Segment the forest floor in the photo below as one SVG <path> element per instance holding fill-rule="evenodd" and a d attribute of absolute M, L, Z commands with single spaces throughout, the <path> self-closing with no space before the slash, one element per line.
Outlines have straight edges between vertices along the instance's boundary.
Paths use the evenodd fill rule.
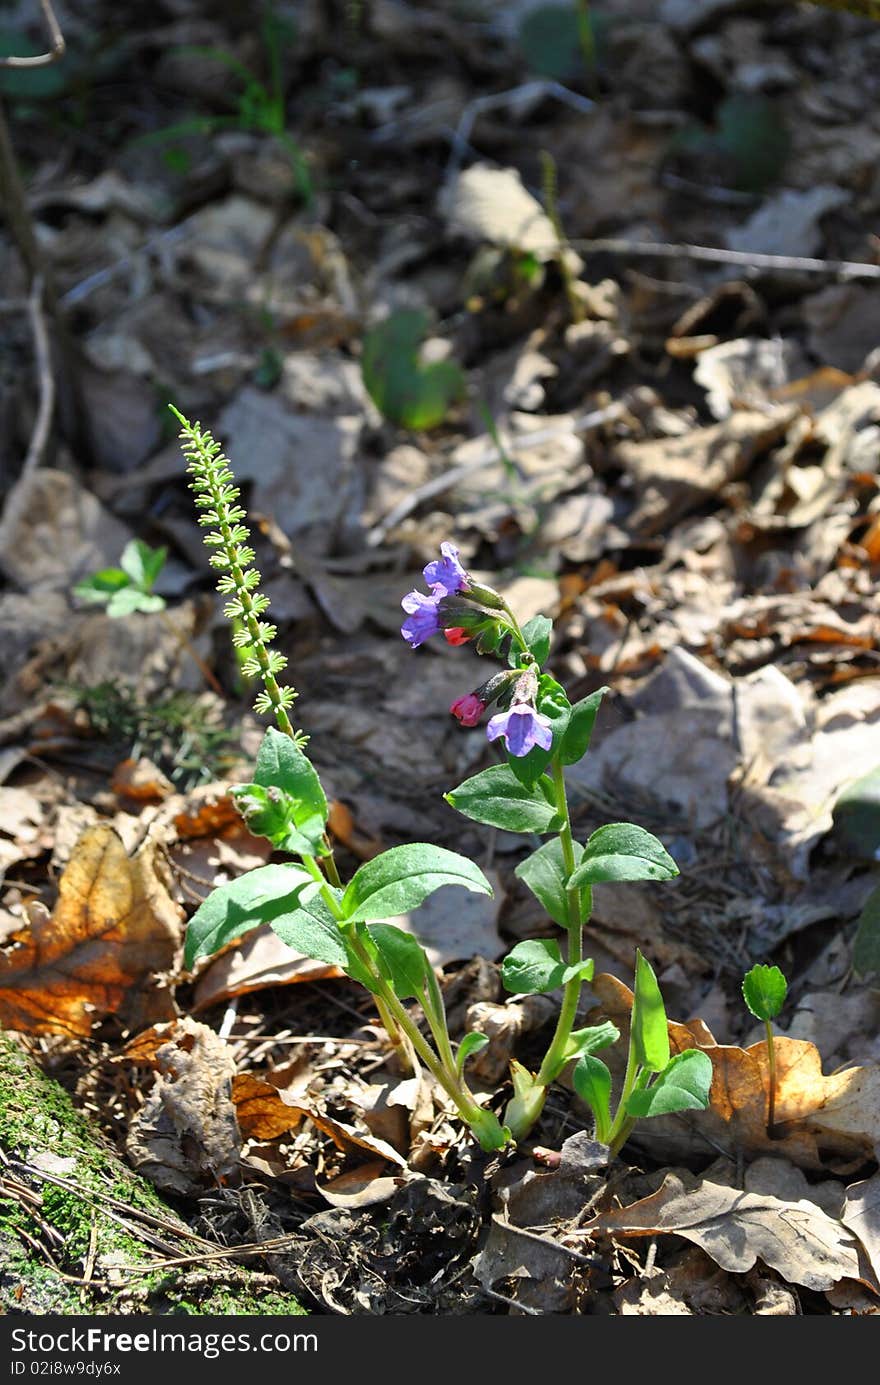
<path fill-rule="evenodd" d="M 0 639 L 0 1025 L 173 1208 L 174 1244 L 135 1240 L 157 1267 L 214 1253 L 257 1271 L 267 1306 L 292 1293 L 313 1313 L 835 1314 L 880 1309 L 880 971 L 878 779 L 835 818 L 838 795 L 880 763 L 880 23 L 814 5 L 707 0 L 607 0 L 602 4 L 277 0 L 258 25 L 247 3 L 69 1 L 58 9 L 68 51 L 53 67 L 0 72 L 34 242 L 4 228 L 0 264 Z M 556 1001 L 503 1000 L 498 961 L 513 943 L 558 931 L 515 876 L 524 840 L 462 820 L 441 795 L 494 757 L 484 736 L 449 717 L 449 704 L 485 678 L 469 649 L 406 647 L 399 602 L 446 539 L 519 613 L 554 618 L 550 669 L 575 699 L 608 685 L 590 754 L 571 776 L 576 832 L 630 818 L 659 836 L 682 870 L 674 883 L 597 886 L 587 940 L 599 975 L 589 1005 L 624 1022 L 636 946 L 655 965 L 669 1012 L 714 1059 L 711 1110 L 646 1122 L 609 1166 L 567 1081 L 556 1085 L 533 1138 L 503 1159 L 481 1155 L 435 1088 L 395 1070 L 370 997 L 328 965 L 298 957 L 263 929 L 189 975 L 181 966 L 184 922 L 213 886 L 269 859 L 226 795 L 252 762 L 262 729 L 237 666 L 194 513 L 169 402 L 216 433 L 241 481 L 309 749 L 328 789 L 335 849 L 347 867 L 414 838 L 456 848 L 490 873 L 495 899 L 444 891 L 410 920 L 442 976 L 454 1037 L 478 1023 L 493 1039 L 472 1065 L 478 1089 L 498 1112 L 508 1098 L 507 1062 L 539 1059 Z M 41 1139 L 0 1138 L 0 1227 L 45 1275 L 86 1280 L 88 1306 L 113 1312 L 126 1254 L 55 1234 L 42 1206 L 47 1178 L 76 1196 L 77 1169 L 44 1129 Z M 169 551 L 155 588 L 166 608 L 114 617 L 73 592 L 135 540 Z M 742 1003 L 742 973 L 756 961 L 779 964 L 790 981 L 780 1034 L 783 1128 L 767 1138 L 765 1035 Z M 428 427 L 412 410 L 413 350 L 383 349 L 365 373 L 364 346 L 383 319 L 410 310 L 449 387 Z M 0 52 L 40 51 L 37 5 L 0 5 Z M 15 1257 L 0 1269 L 5 1311 L 44 1311 Z M 186 1311 L 169 1295 L 128 1299 L 131 1311 Z"/>

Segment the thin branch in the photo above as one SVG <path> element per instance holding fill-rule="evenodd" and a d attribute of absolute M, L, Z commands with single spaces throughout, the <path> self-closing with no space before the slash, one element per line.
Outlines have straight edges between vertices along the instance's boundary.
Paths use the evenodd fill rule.
<path fill-rule="evenodd" d="M 587 253 L 607 253 L 639 258 L 676 259 L 680 258 L 711 263 L 736 266 L 748 271 L 762 270 L 819 274 L 840 279 L 880 279 L 880 265 L 866 263 L 733 250 L 689 244 L 635 241 L 613 238 L 583 239 L 568 238 L 568 245 Z M 540 247 L 534 247 L 536 253 L 540 253 Z"/>
<path fill-rule="evenodd" d="M 451 468 L 421 485 L 402 498 L 366 535 L 367 546 L 374 547 L 382 543 L 387 534 L 423 502 L 446 492 L 467 476 L 498 460 L 498 448 L 494 443 L 469 461 Z M 625 415 L 632 400 L 624 399 L 603 408 L 575 417 L 571 425 L 563 428 L 552 427 L 506 439 L 505 448 L 510 453 L 529 450 L 561 436 L 592 431 Z"/>
<path fill-rule="evenodd" d="M 59 60 L 65 51 L 65 40 L 49 0 L 39 0 L 44 22 L 49 36 L 50 48 L 47 52 L 34 56 L 11 56 L 0 58 L 0 68 L 32 69 L 49 65 Z"/>
<path fill-rule="evenodd" d="M 37 413 L 27 453 L 22 468 L 21 477 L 25 477 L 40 464 L 49 438 L 55 406 L 55 383 L 52 367 L 48 329 L 43 311 L 43 300 L 44 284 L 42 275 L 37 274 L 34 279 L 28 301 L 28 311 L 35 348 L 35 360 L 39 385 L 39 400 Z"/>

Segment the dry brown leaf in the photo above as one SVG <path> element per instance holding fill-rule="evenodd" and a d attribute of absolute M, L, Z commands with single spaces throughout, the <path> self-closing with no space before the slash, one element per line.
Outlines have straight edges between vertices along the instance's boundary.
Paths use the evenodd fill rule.
<path fill-rule="evenodd" d="M 859 1252 L 855 1237 L 842 1224 L 805 1199 L 789 1203 L 775 1197 L 749 1193 L 684 1174 L 669 1173 L 656 1193 L 630 1206 L 603 1213 L 590 1223 L 587 1231 L 639 1236 L 675 1233 L 703 1248 L 724 1270 L 743 1274 L 759 1261 L 778 1271 L 786 1281 L 825 1291 L 843 1279 L 861 1279 Z"/>
<path fill-rule="evenodd" d="M 252 1072 L 235 1074 L 232 1085 L 232 1099 L 235 1106 L 239 1125 L 245 1138 L 251 1140 L 269 1141 L 296 1129 L 301 1123 L 306 1113 L 305 1109 L 282 1090 Z"/>
<path fill-rule="evenodd" d="M 331 1206 L 350 1209 L 358 1209 L 389 1202 L 401 1185 L 400 1178 L 381 1175 L 386 1165 L 384 1160 L 375 1160 L 348 1171 L 322 1185 L 316 1181 L 317 1191 Z"/>
<path fill-rule="evenodd" d="M 156 871 L 155 845 L 149 840 L 131 857 L 110 825 L 100 824 L 87 830 L 80 838 L 60 881 L 58 900 L 51 917 L 33 909 L 29 926 L 20 930 L 0 955 L 0 1024 L 29 1033 L 61 1032 L 86 1038 L 95 1020 L 113 1014 L 133 1029 L 174 1015 L 172 996 L 159 975 L 172 967 L 180 935 L 180 913 Z"/>
<path fill-rule="evenodd" d="M 199 979 L 194 996 L 194 1010 L 198 1012 L 231 997 L 277 985 L 287 985 L 302 981 L 314 981 L 343 976 L 342 971 L 334 965 L 314 960 L 297 953 L 266 925 L 262 925 L 248 934 L 241 942 L 209 965 Z"/>
<path fill-rule="evenodd" d="M 209 1028 L 187 1017 L 166 1026 L 156 1026 L 126 1049 L 126 1057 L 153 1065 L 157 1073 L 155 1085 L 129 1128 L 125 1147 L 135 1168 L 162 1190 L 190 1197 L 209 1187 L 236 1179 L 242 1140 L 232 1099 L 234 1064 L 228 1045 Z"/>
<path fill-rule="evenodd" d="M 880 1067 L 851 1068 L 825 1077 L 819 1052 L 811 1043 L 779 1037 L 775 1041 L 777 1073 L 776 1125 L 773 1138 L 767 1134 L 767 1099 L 769 1076 L 766 1041 L 744 1048 L 719 1045 L 700 1020 L 684 1024 L 669 1022 L 670 1043 L 673 1054 L 695 1046 L 703 1049 L 714 1064 L 709 1109 L 672 1117 L 659 1117 L 638 1125 L 633 1138 L 667 1160 L 713 1149 L 748 1158 L 763 1154 L 786 1157 L 802 1168 L 821 1170 L 832 1164 L 853 1168 L 874 1157 L 880 1137 Z M 594 979 L 593 988 L 603 1013 L 627 1031 L 633 995 L 617 978 L 604 973 Z"/>

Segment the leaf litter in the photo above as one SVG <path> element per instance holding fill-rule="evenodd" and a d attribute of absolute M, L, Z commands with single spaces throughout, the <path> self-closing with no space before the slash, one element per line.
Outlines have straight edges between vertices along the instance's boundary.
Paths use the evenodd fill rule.
<path fill-rule="evenodd" d="M 28 141 L 32 211 L 75 353 L 58 352 L 60 407 L 42 467 L 19 474 L 36 405 L 33 384 L 4 367 L 30 350 L 24 314 L 0 352 L 0 557 L 6 682 L 0 704 L 0 1020 L 48 1062 L 63 1054 L 80 1093 L 158 1185 L 196 1206 L 214 1188 L 237 1200 L 249 1171 L 269 1180 L 272 1223 L 297 1236 L 295 1284 L 323 1312 L 709 1313 L 877 1312 L 876 1166 L 880 1116 L 875 992 L 848 967 L 855 922 L 877 884 L 873 818 L 845 824 L 835 803 L 880 757 L 876 329 L 874 171 L 880 138 L 869 119 L 880 30 L 869 20 L 813 7 L 743 16 L 727 5 L 668 3 L 646 21 L 608 0 L 592 76 L 568 41 L 565 75 L 575 99 L 547 95 L 543 58 L 500 13 L 452 22 L 441 4 L 380 6 L 355 42 L 362 82 L 355 96 L 314 76 L 339 40 L 319 7 L 308 7 L 288 52 L 289 119 L 312 168 L 350 170 L 299 206 L 272 140 L 241 130 L 169 147 L 109 137 L 102 168 L 78 137 L 62 169 L 40 105 L 13 107 L 14 142 Z M 554 670 L 584 694 L 610 683 L 600 735 L 574 786 L 577 834 L 632 813 L 662 836 L 682 868 L 661 909 L 639 885 L 599 887 L 588 941 L 600 965 L 628 976 L 635 945 L 649 954 L 687 1022 L 669 1025 L 673 1050 L 703 1047 L 715 1072 L 710 1110 L 652 1121 L 609 1168 L 585 1144 L 584 1113 L 564 1083 L 555 1090 L 536 1147 L 488 1170 L 465 1145 L 443 1094 L 396 1071 L 366 1002 L 334 968 L 279 952 L 274 933 L 252 933 L 192 977 L 181 970 L 182 918 L 216 885 L 267 859 L 225 794 L 260 738 L 213 607 L 179 457 L 156 413 L 171 381 L 188 410 L 215 421 L 243 480 L 317 764 L 335 796 L 332 834 L 357 862 L 415 836 L 457 846 L 493 873 L 495 900 L 449 891 L 398 924 L 424 937 L 451 1000 L 454 1039 L 475 1028 L 491 1040 L 470 1062 L 475 1086 L 500 1100 L 509 1058 L 527 1061 L 556 997 L 500 998 L 496 962 L 512 941 L 553 935 L 549 920 L 516 880 L 516 841 L 453 818 L 441 792 L 480 765 L 481 749 L 445 713 L 462 680 L 442 651 L 413 666 L 397 635 L 400 593 L 445 537 L 522 609 L 554 616 Z M 216 101 L 211 65 L 175 71 L 174 34 L 186 30 L 185 4 L 170 22 L 171 51 L 148 50 L 136 75 L 124 45 L 107 51 L 115 83 L 103 95 L 138 134 L 160 133 L 176 100 Z M 118 559 L 131 536 L 174 549 L 167 592 L 174 630 L 154 615 L 119 621 L 76 607 L 72 584 Z M 430 340 L 403 375 L 444 381 L 436 418 L 393 413 L 387 377 L 367 395 L 360 369 L 369 331 L 402 311 Z M 779 1026 L 778 1130 L 766 1132 L 767 1049 L 738 1014 L 738 978 L 755 957 L 780 961 L 793 983 Z M 190 735 L 205 697 L 231 739 L 225 763 Z M 539 151 L 554 149 L 565 244 L 544 202 Z M 628 988 L 600 974 L 594 1003 L 626 1029 Z M 195 699 L 146 742 L 146 712 L 167 692 Z M 252 38 L 214 19 L 211 42 L 253 64 Z M 3 257 L 3 302 L 27 298 L 16 254 Z M 68 17 L 70 41 L 95 37 L 105 14 Z M 186 643 L 223 678 L 224 698 L 206 691 Z M 122 727 L 119 699 L 95 712 L 96 687 L 132 688 Z M 577 275 L 582 321 L 572 322 L 564 275 Z M 717 261 L 668 251 L 675 242 L 718 249 Z M 836 281 L 840 261 L 862 263 L 865 280 Z M 480 105 L 500 76 L 517 97 Z M 767 136 L 758 177 L 747 142 Z"/>

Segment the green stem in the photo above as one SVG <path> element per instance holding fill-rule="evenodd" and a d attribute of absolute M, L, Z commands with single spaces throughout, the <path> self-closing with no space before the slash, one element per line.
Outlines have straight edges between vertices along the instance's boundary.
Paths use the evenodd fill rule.
<path fill-rule="evenodd" d="M 563 1000 L 554 1035 L 536 1078 L 536 1085 L 546 1086 L 557 1077 L 565 1063 L 568 1045 L 575 1020 L 583 984 L 580 976 L 575 976 L 565 984 Z M 551 767 L 557 809 L 563 820 L 559 835 L 566 877 L 575 871 L 574 845 L 563 768 L 558 758 L 554 758 Z M 583 954 L 581 905 L 578 888 L 567 890 L 568 936 L 568 965 L 575 965 L 582 961 Z"/>
<path fill-rule="evenodd" d="M 765 1020 L 765 1024 L 768 1059 L 768 1073 L 769 1077 L 768 1088 L 767 1134 L 770 1139 L 776 1138 L 775 1123 L 776 1088 L 777 1081 L 776 1072 L 776 1061 L 774 1037 L 770 1020 Z"/>

